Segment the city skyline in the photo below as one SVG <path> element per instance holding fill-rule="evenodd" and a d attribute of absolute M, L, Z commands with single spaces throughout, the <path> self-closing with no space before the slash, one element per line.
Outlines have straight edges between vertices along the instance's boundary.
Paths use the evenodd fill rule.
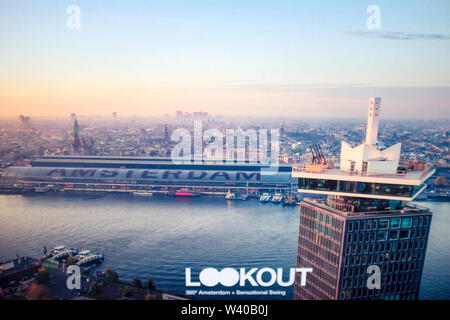
<path fill-rule="evenodd" d="M 370 2 L 357 3 L 324 1 L 319 4 L 285 1 L 281 3 L 251 2 L 184 3 L 177 1 L 171 3 L 136 1 L 127 4 L 80 1 L 75 3 L 44 1 L 29 3 L 7 1 L 2 3 L 3 15 L 0 23 L 4 49 L 0 54 L 2 73 L 0 77 L 0 117 L 17 117 L 20 113 L 32 116 L 65 116 L 71 113 L 109 115 L 114 111 L 120 115 L 141 116 L 171 114 L 178 110 L 192 112 L 200 110 L 225 116 L 254 115 L 270 117 L 275 114 L 296 117 L 364 118 L 367 96 L 381 96 L 386 106 L 385 118 L 450 118 L 450 64 L 448 60 L 450 45 L 450 23 L 446 14 L 450 5 L 445 0 L 428 3 L 413 0 L 407 4 L 379 1 L 381 29 L 368 31 L 366 24 Z M 73 4 L 80 7 L 80 29 L 70 31 L 66 24 L 68 6 Z"/>

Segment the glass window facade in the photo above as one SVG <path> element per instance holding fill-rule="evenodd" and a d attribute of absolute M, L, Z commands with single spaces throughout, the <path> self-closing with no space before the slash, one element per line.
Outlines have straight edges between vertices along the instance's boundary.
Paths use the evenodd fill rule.
<path fill-rule="evenodd" d="M 297 260 L 297 267 L 313 267 L 313 272 L 308 275 L 308 280 L 305 287 L 297 286 L 300 280 L 297 276 L 294 292 L 294 299 L 369 299 L 402 300 L 417 299 L 423 267 L 431 219 L 431 212 L 402 213 L 397 216 L 351 216 L 341 215 L 332 210 L 327 210 L 316 205 L 312 202 L 302 202 L 301 206 Z M 372 290 L 367 287 L 367 280 L 372 273 L 367 273 L 367 269 L 371 264 L 379 267 L 381 271 L 381 288 Z"/>
<path fill-rule="evenodd" d="M 346 222 L 346 234 L 343 255 L 342 275 L 339 286 L 339 299 L 375 299 L 400 300 L 417 299 L 428 237 L 431 214 L 418 216 L 383 218 L 370 218 L 362 220 L 351 220 Z M 367 288 L 367 280 L 370 275 L 366 271 L 369 265 L 378 265 L 381 270 L 381 288 L 371 290 Z M 374 242 L 369 230 L 354 230 L 353 225 L 363 223 L 372 225 L 372 230 L 376 230 L 376 238 Z M 414 220 L 422 222 L 421 228 L 418 223 L 414 226 Z M 426 220 L 428 226 L 422 226 Z M 365 234 L 361 238 L 359 234 Z"/>
<path fill-rule="evenodd" d="M 325 191 L 360 194 L 387 196 L 407 197 L 411 197 L 421 188 L 407 185 L 398 185 L 390 184 L 372 183 L 348 181 L 344 181 L 323 179 L 299 178 L 298 183 L 299 189 L 304 190 L 312 190 Z"/>

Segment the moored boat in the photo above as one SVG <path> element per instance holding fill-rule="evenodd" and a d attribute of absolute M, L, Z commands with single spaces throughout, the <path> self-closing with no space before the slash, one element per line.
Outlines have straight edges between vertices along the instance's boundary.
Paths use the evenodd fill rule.
<path fill-rule="evenodd" d="M 100 253 L 94 254 L 90 254 L 90 253 L 85 256 L 84 256 L 76 262 L 76 265 L 79 266 L 84 266 L 92 264 L 99 263 L 104 259 L 104 254 Z"/>
<path fill-rule="evenodd" d="M 260 197 L 260 202 L 266 203 L 270 201 L 271 197 L 269 193 L 263 193 Z"/>
<path fill-rule="evenodd" d="M 281 203 L 283 200 L 283 195 L 279 193 L 278 193 L 274 194 L 274 195 L 271 200 L 272 203 Z"/>
<path fill-rule="evenodd" d="M 63 245 L 59 245 L 61 246 L 55 246 L 51 251 L 47 252 L 44 252 L 44 254 L 41 259 L 44 260 L 45 260 L 49 259 L 53 257 L 61 252 L 67 248 Z M 44 247 L 44 250 L 46 251 L 46 247 Z"/>
<path fill-rule="evenodd" d="M 190 197 L 194 197 L 200 195 L 197 193 L 184 190 L 179 190 L 174 192 L 174 196 Z"/>
<path fill-rule="evenodd" d="M 55 261 L 59 261 L 68 257 L 71 255 L 73 256 L 77 254 L 78 254 L 78 249 L 71 248 L 71 249 L 62 250 L 62 251 L 56 254 L 47 260 Z"/>
<path fill-rule="evenodd" d="M 295 206 L 296 204 L 296 199 L 292 196 L 285 196 L 283 202 L 283 206 Z"/>
<path fill-rule="evenodd" d="M 134 196 L 149 197 L 153 196 L 153 193 L 147 190 L 144 190 L 140 191 L 134 191 L 133 194 Z"/>

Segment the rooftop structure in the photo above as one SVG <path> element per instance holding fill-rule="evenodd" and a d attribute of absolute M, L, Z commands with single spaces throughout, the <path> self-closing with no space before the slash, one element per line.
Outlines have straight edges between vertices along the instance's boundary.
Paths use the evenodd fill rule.
<path fill-rule="evenodd" d="M 366 138 L 364 142 L 358 146 L 353 148 L 343 140 L 341 146 L 340 167 L 336 168 L 328 163 L 319 163 L 293 168 L 293 178 L 299 178 L 299 192 L 340 196 L 348 196 L 364 198 L 393 200 L 412 201 L 426 188 L 425 181 L 434 174 L 435 168 L 426 168 L 426 165 L 412 167 L 411 169 L 399 166 L 401 142 L 386 149 L 378 140 L 378 126 L 381 103 L 381 98 L 370 98 L 369 113 Z"/>

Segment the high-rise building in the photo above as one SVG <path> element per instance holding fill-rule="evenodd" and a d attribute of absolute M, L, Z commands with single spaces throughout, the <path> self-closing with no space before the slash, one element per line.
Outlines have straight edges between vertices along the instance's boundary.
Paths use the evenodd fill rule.
<path fill-rule="evenodd" d="M 297 267 L 313 267 L 313 272 L 308 275 L 308 280 L 305 286 L 300 286 L 300 279 L 296 278 L 294 293 L 294 299 L 385 299 L 392 300 L 417 299 L 420 285 L 431 222 L 432 213 L 426 208 L 420 207 L 411 203 L 426 187 L 425 182 L 436 170 L 422 166 L 410 168 L 399 166 L 401 147 L 400 143 L 388 148 L 378 141 L 378 123 L 380 112 L 381 98 L 370 99 L 367 132 L 365 142 L 354 148 L 345 142 L 341 145 L 340 167 L 336 168 L 326 160 L 294 169 L 293 177 L 298 178 L 299 192 L 325 196 L 325 200 L 305 200 L 301 202 L 298 244 Z M 380 283 L 376 285 L 376 277 L 380 278 Z"/>
<path fill-rule="evenodd" d="M 24 115 L 19 115 L 18 118 L 18 122 L 20 126 L 23 126 L 24 124 L 24 119 L 25 119 Z"/>
<path fill-rule="evenodd" d="M 24 127 L 29 129 L 31 125 L 31 118 L 29 116 L 19 115 L 18 118 L 18 122 L 20 126 Z"/>
<path fill-rule="evenodd" d="M 166 124 L 164 127 L 164 131 L 163 138 L 165 142 L 169 142 L 170 140 L 169 136 L 168 127 Z"/>
<path fill-rule="evenodd" d="M 74 120 L 74 121 L 72 137 L 71 150 L 74 153 L 80 153 L 81 149 L 81 144 L 79 134 L 79 128 L 77 119 Z"/>

